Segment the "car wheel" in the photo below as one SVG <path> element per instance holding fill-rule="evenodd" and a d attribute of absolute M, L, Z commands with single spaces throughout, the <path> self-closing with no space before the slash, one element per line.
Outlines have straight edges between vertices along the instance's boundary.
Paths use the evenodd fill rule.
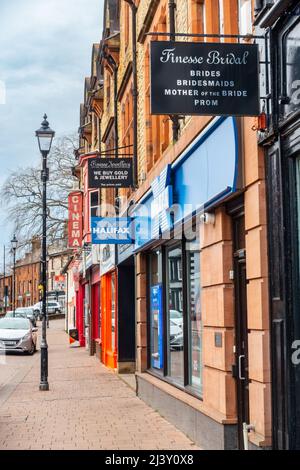
<path fill-rule="evenodd" d="M 32 356 L 35 352 L 36 349 L 35 346 L 34 342 L 32 340 L 32 345 L 30 351 L 29 349 L 28 355 Z"/>

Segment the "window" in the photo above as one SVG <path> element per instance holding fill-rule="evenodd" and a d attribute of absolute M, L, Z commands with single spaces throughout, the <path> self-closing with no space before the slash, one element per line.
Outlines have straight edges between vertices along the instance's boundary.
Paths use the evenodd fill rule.
<path fill-rule="evenodd" d="M 225 0 L 219 0 L 219 32 L 220 34 L 224 34 L 225 32 L 224 15 L 224 5 L 223 1 Z M 224 42 L 224 38 L 221 38 L 221 42 Z"/>
<path fill-rule="evenodd" d="M 109 107 L 111 95 L 111 75 L 109 71 L 107 69 L 106 74 L 106 103 L 107 107 Z"/>
<path fill-rule="evenodd" d="M 239 26 L 240 34 L 243 35 L 252 34 L 252 1 L 250 0 L 239 0 Z"/>
<path fill-rule="evenodd" d="M 130 81 L 127 88 L 127 91 L 122 99 L 122 108 L 121 142 L 123 149 L 122 153 L 128 156 L 132 154 L 133 136 L 133 103 L 132 86 L 132 82 Z M 130 194 L 130 190 L 122 189 L 121 194 L 126 196 Z"/>
<path fill-rule="evenodd" d="M 181 244 L 167 251 L 167 311 L 168 333 L 168 376 L 172 378 L 176 382 L 180 384 L 184 384 L 184 346 L 183 323 L 183 311 L 182 304 L 183 286 L 182 279 L 179 279 L 178 272 L 178 266 L 182 264 L 182 251 Z"/>
<path fill-rule="evenodd" d="M 200 258 L 200 246 L 199 237 L 193 233 L 193 238 L 187 234 L 188 241 L 173 243 L 152 253 L 149 258 L 150 294 L 149 310 L 150 346 L 150 356 L 149 364 L 152 371 L 162 376 L 171 383 L 199 397 L 202 396 L 203 369 L 202 358 L 202 337 L 203 331 L 201 305 Z"/>
<path fill-rule="evenodd" d="M 149 43 L 145 45 L 145 60 L 144 64 L 145 74 L 145 113 L 146 117 L 145 128 L 146 149 L 147 161 L 146 160 L 147 168 L 148 172 L 160 158 L 162 154 L 168 147 L 170 143 L 170 118 L 167 116 L 159 116 L 151 115 L 150 92 L 150 45 Z M 167 32 L 167 26 L 166 17 L 162 16 L 159 21 L 159 31 L 162 32 Z M 156 26 L 152 29 L 157 32 L 158 27 Z"/>
<path fill-rule="evenodd" d="M 191 0 L 190 4 L 189 17 L 189 30 L 194 34 L 204 34 L 205 32 L 205 4 L 204 0 Z M 203 41 L 203 38 L 193 38 L 193 41 Z"/>
<path fill-rule="evenodd" d="M 299 68 L 300 54 L 300 21 L 283 36 L 283 82 L 281 95 L 287 99 L 282 105 L 281 114 L 285 116 L 299 110 L 300 100 L 300 72 Z"/>
<path fill-rule="evenodd" d="M 162 253 L 160 249 L 150 255 L 150 329 L 150 361 L 151 367 L 161 372 L 163 368 L 163 312 L 162 279 Z"/>
<path fill-rule="evenodd" d="M 188 243 L 186 248 L 187 268 L 187 274 L 188 288 L 187 292 L 188 304 L 189 353 L 189 384 L 196 392 L 202 395 L 202 377 L 203 373 L 202 366 L 202 335 L 203 331 L 201 307 L 200 273 L 200 249 L 198 241 L 197 239 L 196 241 Z"/>
<path fill-rule="evenodd" d="M 90 207 L 91 217 L 96 217 L 100 215 L 99 212 L 100 208 L 99 197 L 99 192 L 98 190 L 90 193 Z"/>
<path fill-rule="evenodd" d="M 128 3 L 123 2 L 124 12 L 124 37 L 125 49 L 129 48 L 128 47 L 129 41 L 130 21 L 130 7 Z"/>

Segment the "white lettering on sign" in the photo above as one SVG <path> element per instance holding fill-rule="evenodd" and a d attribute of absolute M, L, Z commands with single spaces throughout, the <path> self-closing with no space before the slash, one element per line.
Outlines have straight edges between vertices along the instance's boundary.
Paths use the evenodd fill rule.
<path fill-rule="evenodd" d="M 77 192 L 78 193 L 71 193 L 69 196 L 69 222 L 68 226 L 69 242 L 69 248 L 80 248 L 82 241 L 82 194 Z"/>
<path fill-rule="evenodd" d="M 187 56 L 175 55 L 176 47 L 171 49 L 164 49 L 161 54 L 160 60 L 162 63 L 187 64 L 202 64 L 206 63 L 209 65 L 247 65 L 248 62 L 249 52 L 245 51 L 242 56 L 238 56 L 232 52 L 222 56 L 220 52 L 216 50 L 210 51 L 206 59 L 202 56 Z"/>
<path fill-rule="evenodd" d="M 128 235 L 130 234 L 129 227 L 114 227 L 110 226 L 108 227 L 101 227 L 93 228 L 93 234 L 100 235 Z"/>
<path fill-rule="evenodd" d="M 154 217 L 166 210 L 169 209 L 170 205 L 170 199 L 169 195 L 170 195 L 169 189 L 167 186 L 164 191 L 160 194 L 152 201 L 151 208 L 152 217 Z"/>

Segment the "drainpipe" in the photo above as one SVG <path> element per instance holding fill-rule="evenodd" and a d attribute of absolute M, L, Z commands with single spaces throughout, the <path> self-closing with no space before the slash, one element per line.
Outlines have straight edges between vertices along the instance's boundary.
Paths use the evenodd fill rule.
<path fill-rule="evenodd" d="M 176 34 L 175 16 L 176 4 L 176 0 L 169 0 L 169 23 L 170 37 L 170 41 L 175 41 L 176 39 L 175 32 Z M 174 143 L 178 141 L 179 133 L 179 129 L 180 129 L 178 116 L 174 115 L 173 115 L 171 116 L 170 117 L 172 122 L 173 140 Z"/>
<path fill-rule="evenodd" d="M 250 424 L 248 425 L 247 423 L 243 423 L 243 434 L 244 446 L 244 450 L 249 450 L 249 432 L 251 431 L 255 431 L 255 426 Z"/>
<path fill-rule="evenodd" d="M 137 31 L 136 33 L 137 25 L 137 8 L 135 4 L 134 0 L 125 0 L 129 5 L 131 9 L 132 15 L 132 63 L 133 85 L 132 93 L 133 97 L 133 129 L 134 133 L 133 138 L 133 183 L 135 188 L 139 187 L 138 186 L 138 135 L 138 94 L 137 71 Z"/>

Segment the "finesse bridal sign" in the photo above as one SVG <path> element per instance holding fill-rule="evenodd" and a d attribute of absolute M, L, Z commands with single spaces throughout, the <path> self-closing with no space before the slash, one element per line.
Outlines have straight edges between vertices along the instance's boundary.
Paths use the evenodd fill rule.
<path fill-rule="evenodd" d="M 158 41 L 152 41 L 151 46 L 151 114 L 209 115 L 255 116 L 259 114 L 259 86 L 258 79 L 259 73 L 258 46 L 253 44 L 211 43 L 201 43 Z"/>
<path fill-rule="evenodd" d="M 132 186 L 132 174 L 133 176 L 132 162 L 132 158 L 103 158 L 97 157 L 89 160 L 88 163 L 88 168 L 89 188 L 127 188 Z"/>

